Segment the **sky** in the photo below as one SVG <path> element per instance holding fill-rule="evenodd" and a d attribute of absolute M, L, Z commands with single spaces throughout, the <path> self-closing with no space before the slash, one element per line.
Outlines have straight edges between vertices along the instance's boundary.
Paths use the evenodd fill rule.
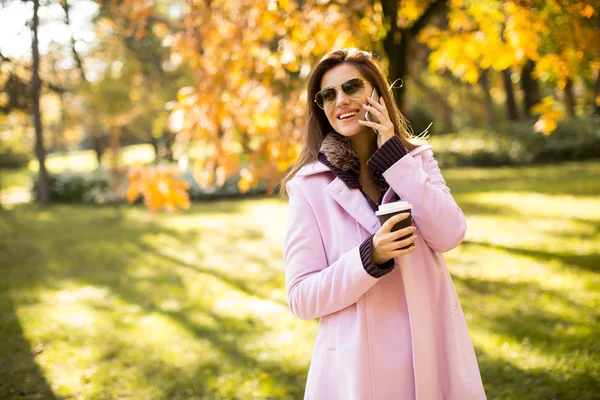
<path fill-rule="evenodd" d="M 70 12 L 71 28 L 67 27 L 63 22 L 64 18 L 64 10 L 56 3 L 40 8 L 40 19 L 39 42 L 40 50 L 42 54 L 46 53 L 49 45 L 53 41 L 63 44 L 69 44 L 71 29 L 77 42 L 76 47 L 78 51 L 83 51 L 94 41 L 95 37 L 91 20 L 97 11 L 97 6 L 92 0 L 70 0 L 71 8 Z M 31 32 L 27 25 L 31 20 L 33 12 L 33 5 L 30 1 L 25 3 L 19 0 L 5 2 L 5 6 L 0 5 L 0 50 L 4 56 L 18 58 L 22 57 L 30 58 L 31 52 Z"/>

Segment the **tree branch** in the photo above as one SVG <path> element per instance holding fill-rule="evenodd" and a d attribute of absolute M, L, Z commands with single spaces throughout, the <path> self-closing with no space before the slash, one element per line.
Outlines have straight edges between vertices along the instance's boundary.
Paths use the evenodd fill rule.
<path fill-rule="evenodd" d="M 83 81 L 86 81 L 84 68 L 82 60 L 76 49 L 76 41 L 71 31 L 70 33 L 71 50 L 77 66 L 80 72 L 80 76 Z M 69 31 L 71 26 L 70 21 L 70 15 L 69 17 L 70 6 L 67 0 L 60 0 L 59 2 L 64 11 L 65 15 L 65 22 L 69 29 Z"/>
<path fill-rule="evenodd" d="M 446 6 L 446 0 L 437 0 L 432 2 L 422 15 L 420 16 L 418 20 L 413 23 L 413 25 L 409 28 L 409 32 L 413 37 L 417 35 L 429 22 L 432 17 L 437 13 L 439 9 Z"/>

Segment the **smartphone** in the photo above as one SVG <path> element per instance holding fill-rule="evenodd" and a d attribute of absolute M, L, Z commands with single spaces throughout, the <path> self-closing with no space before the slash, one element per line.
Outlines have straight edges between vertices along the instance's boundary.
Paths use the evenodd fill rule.
<path fill-rule="evenodd" d="M 369 111 L 366 111 L 365 115 L 365 119 L 370 122 L 372 122 L 379 123 L 379 119 L 378 121 L 374 116 L 371 115 Z M 376 88 L 374 88 L 370 97 L 372 99 L 376 101 L 379 101 L 379 96 L 377 91 Z"/>

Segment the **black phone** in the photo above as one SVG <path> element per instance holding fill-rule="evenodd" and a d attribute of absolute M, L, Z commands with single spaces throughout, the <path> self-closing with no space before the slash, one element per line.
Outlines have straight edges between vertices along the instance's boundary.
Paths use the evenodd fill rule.
<path fill-rule="evenodd" d="M 370 122 L 380 123 L 378 122 L 380 121 L 373 116 L 372 116 L 369 111 L 366 111 L 365 115 L 365 119 Z M 379 100 L 379 96 L 376 88 L 374 88 L 370 97 L 372 99 L 378 102 Z"/>

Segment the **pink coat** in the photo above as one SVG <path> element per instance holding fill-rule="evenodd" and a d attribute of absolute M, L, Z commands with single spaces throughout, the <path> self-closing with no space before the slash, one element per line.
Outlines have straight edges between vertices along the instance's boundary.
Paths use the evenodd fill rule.
<path fill-rule="evenodd" d="M 305 400 L 382 400 L 386 399 L 451 400 L 486 399 L 475 354 L 458 297 L 441 253 L 449 251 L 462 242 L 466 229 L 465 217 L 450 193 L 428 144 L 415 149 L 397 162 L 382 175 L 391 186 L 384 196 L 383 203 L 390 202 L 395 192 L 404 200 L 413 204 L 413 219 L 418 237 L 415 252 L 395 259 L 395 269 L 378 279 L 368 274 L 363 267 L 358 246 L 380 227 L 380 223 L 360 190 L 349 188 L 323 164 L 317 161 L 303 167 L 286 186 L 290 197 L 288 223 L 284 247 L 286 284 L 291 312 L 302 320 L 321 318 L 307 380 Z"/>

